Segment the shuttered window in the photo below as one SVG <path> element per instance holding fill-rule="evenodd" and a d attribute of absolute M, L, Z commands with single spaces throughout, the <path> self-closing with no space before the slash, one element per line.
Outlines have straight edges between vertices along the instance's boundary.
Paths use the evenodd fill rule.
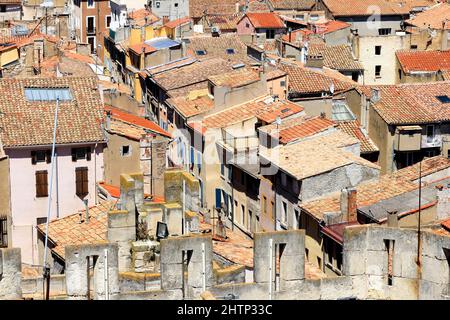
<path fill-rule="evenodd" d="M 7 221 L 8 221 L 6 216 L 1 216 L 0 214 L 0 248 L 4 247 L 8 247 L 8 240 L 7 225 Z"/>
<path fill-rule="evenodd" d="M 76 179 L 76 195 L 82 198 L 86 196 L 88 193 L 88 168 L 86 167 L 79 167 L 75 169 Z"/>
<path fill-rule="evenodd" d="M 47 150 L 45 150 L 31 151 L 31 160 L 33 165 L 39 162 L 45 162 L 50 163 L 51 161 L 51 150 L 49 149 Z"/>
<path fill-rule="evenodd" d="M 48 174 L 47 170 L 43 170 L 41 171 L 36 171 L 35 176 L 36 174 L 36 197 L 47 197 L 48 195 Z"/>

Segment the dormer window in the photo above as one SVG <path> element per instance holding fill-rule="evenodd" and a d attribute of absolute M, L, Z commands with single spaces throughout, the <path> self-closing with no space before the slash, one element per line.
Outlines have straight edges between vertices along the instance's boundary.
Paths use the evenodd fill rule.
<path fill-rule="evenodd" d="M 198 55 L 206 55 L 206 50 L 197 50 L 196 53 Z"/>
<path fill-rule="evenodd" d="M 28 101 L 36 102 L 55 101 L 59 98 L 59 101 L 71 101 L 73 98 L 69 88 L 25 88 L 25 96 Z"/>

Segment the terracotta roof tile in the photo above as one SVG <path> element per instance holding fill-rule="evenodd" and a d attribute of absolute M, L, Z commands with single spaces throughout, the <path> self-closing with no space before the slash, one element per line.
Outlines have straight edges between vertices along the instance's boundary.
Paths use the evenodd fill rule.
<path fill-rule="evenodd" d="M 315 23 L 313 27 L 314 31 L 314 33 L 319 34 L 326 34 L 347 28 L 350 28 L 352 26 L 348 23 L 343 21 L 335 20 L 330 20 L 324 23 Z"/>
<path fill-rule="evenodd" d="M 214 101 L 208 96 L 203 96 L 197 97 L 194 99 L 190 99 L 186 96 L 182 96 L 168 99 L 167 103 L 175 108 L 183 116 L 187 118 L 204 113 L 213 109 L 214 107 Z"/>
<path fill-rule="evenodd" d="M 174 20 L 170 21 L 163 25 L 166 27 L 171 28 L 173 28 L 172 29 L 187 23 L 191 22 L 191 18 L 187 16 Z"/>
<path fill-rule="evenodd" d="M 278 14 L 271 12 L 254 12 L 250 13 L 247 13 L 246 15 L 250 21 L 252 25 L 256 28 L 285 28 L 285 26 L 282 20 L 278 15 Z"/>
<path fill-rule="evenodd" d="M 410 84 L 376 86 L 380 91 L 380 100 L 373 107 L 383 119 L 389 124 L 411 124 L 432 123 L 450 120 L 450 103 L 442 102 L 437 98 L 441 96 L 446 96 L 450 97 L 450 82 L 444 81 L 439 82 Z"/>
<path fill-rule="evenodd" d="M 284 10 L 288 9 L 289 10 L 311 10 L 315 3 L 315 0 L 268 0 L 270 4 L 275 10 L 279 9 Z"/>
<path fill-rule="evenodd" d="M 244 1 L 228 0 L 189 0 L 189 13 L 191 17 L 195 18 L 199 18 L 206 14 L 214 14 L 231 15 L 237 12 L 237 7 L 236 3 L 239 2 L 243 5 Z"/>
<path fill-rule="evenodd" d="M 140 43 L 127 47 L 134 52 L 139 55 L 144 52 L 145 54 L 155 52 L 158 50 L 149 45 L 144 43 Z"/>
<path fill-rule="evenodd" d="M 450 29 L 450 25 L 447 20 L 450 20 L 450 6 L 447 2 L 443 2 L 435 5 L 423 12 L 418 13 L 413 17 L 405 21 L 407 24 L 423 29 L 428 29 L 428 28 L 440 30 L 446 30 Z"/>
<path fill-rule="evenodd" d="M 360 141 L 360 150 L 361 154 L 379 151 L 378 147 L 375 144 L 370 138 L 367 133 L 363 132 L 363 131 L 357 119 L 352 121 L 343 121 L 337 122 L 337 127 L 346 133 L 356 138 Z"/>
<path fill-rule="evenodd" d="M 105 111 L 110 111 L 112 120 L 111 125 L 111 129 L 113 132 L 122 134 L 130 137 L 134 139 L 140 139 L 143 134 L 148 130 L 170 138 L 172 136 L 168 132 L 163 129 L 158 125 L 152 121 L 120 110 L 116 108 L 109 106 L 105 106 Z"/>
<path fill-rule="evenodd" d="M 400 170 L 390 175 L 382 175 L 379 179 L 363 182 L 356 187 L 357 193 L 357 207 L 362 207 L 374 204 L 382 200 L 385 200 L 414 190 L 418 188 L 418 184 L 412 181 L 417 180 L 419 171 L 416 167 L 412 166 Z M 302 204 L 301 207 L 318 219 L 323 219 L 323 214 L 327 212 L 340 212 L 340 192 L 336 192 L 327 196 L 318 199 L 312 200 Z M 428 174 L 431 174 L 430 170 L 436 172 L 447 168 L 450 163 L 450 160 L 440 157 L 434 157 L 423 160 L 422 164 Z"/>
<path fill-rule="evenodd" d="M 276 148 L 263 151 L 261 155 L 270 161 L 276 166 L 299 180 L 324 173 L 335 169 L 341 167 L 355 163 L 368 167 L 379 170 L 380 167 L 341 148 L 358 144 L 358 140 L 340 131 L 335 131 L 316 137 L 312 137 L 292 144 L 282 145 Z"/>
<path fill-rule="evenodd" d="M 234 88 L 244 86 L 256 82 L 260 80 L 258 72 L 254 70 L 246 68 L 239 69 L 224 73 L 211 76 L 208 78 L 215 86 L 224 87 L 229 87 Z"/>
<path fill-rule="evenodd" d="M 310 43 L 308 50 L 308 55 L 319 55 L 323 56 L 324 62 L 324 66 L 333 69 L 341 71 L 345 71 L 364 70 L 363 66 L 359 63 L 353 55 L 351 50 L 348 45 L 336 45 L 332 46 L 324 44 L 314 43 Z"/>
<path fill-rule="evenodd" d="M 450 50 L 445 51 L 397 51 L 396 55 L 401 67 L 405 73 L 408 73 L 420 71 L 425 71 L 436 72 L 440 70 L 445 70 L 450 69 Z"/>
<path fill-rule="evenodd" d="M 446 229 L 448 231 L 450 231 L 450 219 L 448 219 L 446 220 L 441 223 L 442 227 Z"/>
<path fill-rule="evenodd" d="M 80 78 L 76 77 L 61 77 L 59 78 L 48 78 L 4 79 L 0 80 L 0 92 L 3 98 L 0 103 L 0 116 L 1 138 L 5 147 L 33 145 L 48 145 L 52 143 L 55 105 L 55 101 L 28 101 L 25 95 L 25 88 L 69 88 L 73 98 L 73 101 L 61 101 L 58 116 L 57 144 L 68 143 L 91 142 L 105 141 L 100 124 L 103 116 L 103 106 L 95 77 Z"/>
<path fill-rule="evenodd" d="M 349 0 L 345 1 L 337 0 L 324 0 L 323 3 L 327 7 L 333 17 L 348 16 L 370 16 L 375 13 L 383 15 L 408 15 L 413 8 L 431 6 L 434 2 L 430 0 Z"/>

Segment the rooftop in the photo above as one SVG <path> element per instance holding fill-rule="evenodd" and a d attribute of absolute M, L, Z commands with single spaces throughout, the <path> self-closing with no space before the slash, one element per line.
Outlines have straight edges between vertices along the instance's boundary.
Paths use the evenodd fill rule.
<path fill-rule="evenodd" d="M 430 6 L 434 3 L 430 0 L 350 0 L 345 2 L 338 0 L 323 0 L 323 3 L 334 17 L 349 16 L 370 16 L 374 14 L 387 15 L 408 15 L 415 8 Z"/>
<path fill-rule="evenodd" d="M 450 50 L 445 51 L 397 51 L 396 55 L 401 67 L 405 73 L 422 72 L 437 72 L 440 70 L 446 70 L 450 69 Z"/>
<path fill-rule="evenodd" d="M 155 49 L 155 50 L 159 50 L 179 46 L 182 44 L 179 42 L 166 37 L 158 37 L 160 38 L 155 38 L 148 40 L 147 39 L 144 43 L 148 46 Z"/>
<path fill-rule="evenodd" d="M 146 119 L 120 110 L 109 106 L 105 106 L 105 111 L 110 111 L 111 115 L 110 131 L 117 134 L 125 136 L 134 140 L 139 141 L 144 134 L 148 131 L 159 134 L 166 137 L 171 137 L 171 135 L 156 124 L 152 121 Z"/>
<path fill-rule="evenodd" d="M 323 23 L 315 23 L 313 29 L 314 27 L 314 32 L 318 34 L 326 34 L 340 30 L 347 28 L 350 28 L 351 26 L 350 24 L 342 21 L 336 20 L 328 20 L 327 22 Z"/>
<path fill-rule="evenodd" d="M 278 15 L 278 14 L 271 12 L 254 12 L 250 13 L 250 12 L 245 15 L 250 21 L 254 28 L 285 28 L 285 26 L 282 20 Z"/>
<path fill-rule="evenodd" d="M 187 16 L 178 19 L 167 22 L 164 26 L 170 28 L 175 28 L 177 27 L 191 22 L 191 18 Z"/>
<path fill-rule="evenodd" d="M 288 73 L 289 77 L 289 90 L 297 94 L 318 94 L 324 92 L 330 92 L 330 86 L 333 85 L 335 92 L 343 91 L 353 87 L 358 84 L 348 79 L 343 79 L 341 73 L 340 75 L 327 71 L 325 68 L 321 71 L 309 69 L 298 65 L 290 64 L 280 64 L 279 68 Z"/>
<path fill-rule="evenodd" d="M 373 87 L 378 89 L 380 93 L 380 100 L 374 104 L 374 108 L 387 124 L 412 124 L 433 123 L 450 120 L 450 103 L 446 102 L 450 100 L 450 82 L 446 81 L 439 82 L 392 85 L 384 85 Z"/>
<path fill-rule="evenodd" d="M 440 30 L 446 30 L 450 29 L 450 24 L 447 22 L 450 18 L 450 5 L 445 2 L 441 2 L 431 7 L 427 10 L 419 13 L 414 16 L 406 21 L 407 24 L 416 27 L 423 29 L 428 29 L 428 28 Z"/>
<path fill-rule="evenodd" d="M 337 122 L 337 128 L 343 131 L 349 135 L 357 138 L 360 142 L 360 150 L 361 154 L 369 153 L 379 151 L 378 147 L 375 144 L 369 136 L 361 127 L 358 120 L 353 120 L 351 121 L 341 121 Z"/>
<path fill-rule="evenodd" d="M 370 162 L 342 149 L 344 147 L 359 144 L 358 140 L 340 131 L 335 131 L 324 135 L 309 138 L 292 144 L 282 145 L 272 150 L 265 151 L 261 156 L 269 160 L 276 166 L 289 174 L 299 180 L 331 171 L 337 168 L 356 163 L 370 168 L 379 169 L 379 167 Z"/>
<path fill-rule="evenodd" d="M 278 9 L 293 10 L 291 9 L 302 10 L 311 10 L 315 3 L 315 1 L 313 0 L 268 0 L 270 4 L 275 10 Z"/>
<path fill-rule="evenodd" d="M 235 88 L 243 86 L 259 81 L 260 79 L 258 72 L 254 70 L 246 68 L 239 69 L 224 73 L 211 76 L 207 79 L 216 86 L 223 87 L 228 87 Z"/>
<path fill-rule="evenodd" d="M 291 142 L 295 140 L 311 136 L 335 127 L 337 125 L 331 120 L 318 116 L 312 117 L 306 116 L 304 117 L 297 117 L 283 121 L 281 125 L 279 125 L 277 130 L 277 125 L 273 124 L 268 125 L 264 127 L 259 128 L 260 131 L 266 132 L 273 136 L 278 135 L 281 143 L 284 144 Z"/>
<path fill-rule="evenodd" d="M 189 0 L 189 13 L 191 17 L 195 18 L 199 18 L 206 14 L 216 14 L 229 15 L 233 14 L 237 12 L 236 5 L 236 0 Z M 243 5 L 243 0 L 239 2 Z"/>
<path fill-rule="evenodd" d="M 115 202 L 104 201 L 100 200 L 100 204 L 89 208 L 89 222 L 85 223 L 86 210 L 81 210 L 78 212 L 67 216 L 63 218 L 56 219 L 49 222 L 48 236 L 50 242 L 54 244 L 54 247 L 50 250 L 61 258 L 65 260 L 65 247 L 69 245 L 76 245 L 98 243 L 103 243 L 107 242 L 106 232 L 107 216 L 108 211 L 115 206 Z M 46 224 L 41 224 L 37 226 L 38 231 L 45 235 L 46 233 Z M 82 223 L 80 223 L 80 214 L 81 218 Z"/>
<path fill-rule="evenodd" d="M 413 181 L 419 177 L 419 172 L 417 168 L 413 166 L 404 168 L 392 174 L 384 175 L 377 179 L 364 182 L 360 184 L 356 187 L 357 193 L 357 207 L 359 208 L 371 205 L 383 200 L 389 199 L 394 197 L 417 189 L 419 185 Z M 301 207 L 319 220 L 323 220 L 324 213 L 329 212 L 340 212 L 340 191 L 314 200 L 303 203 Z M 435 172 L 446 169 L 450 165 L 450 160 L 444 158 L 440 157 L 427 158 L 421 162 L 424 169 L 423 176 L 427 175 L 430 171 Z"/>
<path fill-rule="evenodd" d="M 149 53 L 156 52 L 157 50 L 157 49 L 145 43 L 140 43 L 127 47 L 134 52 L 139 55 L 143 53 L 147 54 Z"/>
<path fill-rule="evenodd" d="M 57 97 L 61 98 L 58 116 L 58 129 L 56 137 L 56 143 L 61 144 L 104 141 L 101 125 L 103 117 L 103 106 L 95 77 L 56 77 L 52 78 L 0 79 L 0 93 L 3 98 L 0 103 L 0 124 L 1 130 L 0 137 L 5 147 L 10 147 L 40 145 L 51 145 L 53 140 L 54 115 Z"/>
<path fill-rule="evenodd" d="M 160 18 L 155 15 L 150 11 L 144 8 L 129 12 L 127 15 L 128 17 L 131 21 L 132 25 L 138 26 L 143 27 L 141 26 L 149 25 L 160 20 Z"/>
<path fill-rule="evenodd" d="M 308 50 L 308 55 L 319 55 L 323 56 L 324 62 L 324 66 L 333 69 L 343 71 L 347 71 L 364 70 L 363 66 L 354 57 L 350 47 L 347 45 L 337 45 L 331 46 L 324 43 L 310 43 Z"/>
<path fill-rule="evenodd" d="M 206 95 L 197 96 L 193 98 L 189 98 L 188 96 L 181 96 L 173 98 L 168 99 L 167 103 L 175 108 L 183 117 L 187 118 L 204 113 L 213 109 L 214 107 L 214 100 L 212 99 L 206 94 Z"/>

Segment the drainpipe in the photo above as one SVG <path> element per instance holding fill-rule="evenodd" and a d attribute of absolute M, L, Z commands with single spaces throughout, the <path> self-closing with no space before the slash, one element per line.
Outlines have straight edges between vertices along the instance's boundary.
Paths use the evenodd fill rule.
<path fill-rule="evenodd" d="M 55 167 L 56 173 L 55 171 L 56 189 L 56 214 L 58 219 L 60 217 L 59 210 L 59 182 L 58 175 L 59 177 L 58 170 L 58 158 L 56 150 L 55 151 Z"/>
<path fill-rule="evenodd" d="M 268 247 L 269 253 L 269 259 L 270 257 L 269 264 L 269 300 L 272 300 L 273 290 L 273 249 L 273 238 L 269 239 L 269 249 Z"/>
<path fill-rule="evenodd" d="M 105 296 L 105 300 L 109 300 L 109 284 L 108 265 L 108 249 L 104 249 L 104 284 Z"/>
<path fill-rule="evenodd" d="M 83 200 L 83 201 L 85 205 L 85 222 L 86 224 L 89 223 L 89 210 L 88 199 L 87 199 Z"/>
<path fill-rule="evenodd" d="M 97 177 L 97 155 L 96 150 L 98 145 L 97 141 L 94 147 L 94 176 L 95 194 L 95 205 L 99 204 L 98 203 L 98 194 Z"/>

